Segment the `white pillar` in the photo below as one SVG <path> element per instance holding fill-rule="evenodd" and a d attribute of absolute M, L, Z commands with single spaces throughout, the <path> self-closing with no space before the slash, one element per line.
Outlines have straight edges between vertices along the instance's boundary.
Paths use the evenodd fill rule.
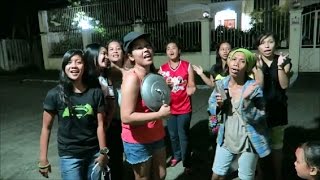
<path fill-rule="evenodd" d="M 49 29 L 48 22 L 47 11 L 39 11 L 38 14 L 39 26 L 41 39 L 42 49 L 43 58 L 44 64 L 43 62 L 45 70 L 49 69 L 49 55 L 50 45 L 48 39 L 48 35 Z"/>
<path fill-rule="evenodd" d="M 83 29 L 82 32 L 82 38 L 83 48 L 84 50 L 87 45 L 92 43 L 92 30 L 90 29 Z"/>
<path fill-rule="evenodd" d="M 139 32 L 144 33 L 145 31 L 145 25 L 141 22 L 142 23 L 138 22 L 140 23 L 134 23 L 133 26 L 135 32 Z"/>
<path fill-rule="evenodd" d="M 210 60 L 210 53 L 211 35 L 211 27 L 210 23 L 212 22 L 212 18 L 202 18 L 201 21 L 201 45 L 202 61 L 204 61 L 204 62 L 200 64 L 203 64 L 205 69 L 203 70 L 210 70 L 211 65 Z"/>
<path fill-rule="evenodd" d="M 290 26 L 289 45 L 289 55 L 292 60 L 292 70 L 294 74 L 293 75 L 290 80 L 290 84 L 294 82 L 297 79 L 299 70 L 300 52 L 301 45 L 302 25 L 302 9 L 292 9 L 294 10 L 290 10 Z"/>
<path fill-rule="evenodd" d="M 4 39 L 1 40 L 0 49 L 0 67 L 4 69 L 5 70 L 9 71 L 10 69 L 8 61 L 9 61 L 8 58 L 7 50 L 6 45 L 6 40 Z"/>

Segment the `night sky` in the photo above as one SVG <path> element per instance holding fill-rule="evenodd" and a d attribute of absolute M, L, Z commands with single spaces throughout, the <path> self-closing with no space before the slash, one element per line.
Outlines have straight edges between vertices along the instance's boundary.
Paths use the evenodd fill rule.
<path fill-rule="evenodd" d="M 35 36 L 39 36 L 38 15 L 38 11 L 41 10 L 51 9 L 55 8 L 64 7 L 68 4 L 67 0 L 2 0 L 0 8 L 0 18 L 1 22 L 0 39 L 9 38 L 13 38 L 11 37 L 22 39 L 30 38 Z"/>

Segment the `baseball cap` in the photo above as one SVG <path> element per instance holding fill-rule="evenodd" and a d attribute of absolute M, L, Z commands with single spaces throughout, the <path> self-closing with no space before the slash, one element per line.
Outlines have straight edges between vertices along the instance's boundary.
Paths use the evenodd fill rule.
<path fill-rule="evenodd" d="M 132 31 L 133 32 L 130 32 L 124 36 L 123 41 L 124 51 L 127 52 L 130 45 L 133 41 L 142 37 L 146 37 L 147 38 L 151 35 L 147 33 L 136 32 Z"/>

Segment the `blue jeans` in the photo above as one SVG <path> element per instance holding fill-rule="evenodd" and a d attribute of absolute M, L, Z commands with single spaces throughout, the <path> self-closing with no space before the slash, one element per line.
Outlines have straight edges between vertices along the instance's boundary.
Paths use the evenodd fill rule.
<path fill-rule="evenodd" d="M 95 163 L 94 160 L 99 156 L 99 152 L 95 154 L 88 154 L 82 158 L 70 156 L 64 156 L 60 157 L 60 162 L 61 176 L 63 180 L 100 180 L 101 176 L 101 169 L 99 165 L 95 167 Z M 94 167 L 94 171 L 92 171 L 93 169 Z"/>
<path fill-rule="evenodd" d="M 255 172 L 258 159 L 258 155 L 252 152 L 244 152 L 242 153 L 241 153 L 239 158 L 238 161 L 238 167 L 239 165 L 238 172 L 238 177 L 242 180 L 254 180 L 255 176 Z M 238 154 L 234 154 L 232 153 L 224 147 L 222 147 L 219 145 L 216 146 L 216 151 L 213 165 L 212 170 L 215 174 L 222 176 L 228 175 L 227 174 L 232 162 Z"/>
<path fill-rule="evenodd" d="M 175 115 L 171 115 L 168 121 L 167 122 L 167 126 L 170 137 L 173 154 L 173 157 L 178 160 L 182 159 L 184 168 L 185 167 L 190 167 L 191 165 L 191 148 L 189 142 L 190 123 L 191 119 L 191 114 L 193 113 L 189 112 L 191 113 Z"/>

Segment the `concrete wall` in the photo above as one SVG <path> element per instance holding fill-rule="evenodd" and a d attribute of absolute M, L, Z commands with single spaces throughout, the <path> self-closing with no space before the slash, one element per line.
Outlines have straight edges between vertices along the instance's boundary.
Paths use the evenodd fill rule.
<path fill-rule="evenodd" d="M 320 72 L 320 48 L 301 48 L 300 53 L 299 70 L 299 72 Z"/>

